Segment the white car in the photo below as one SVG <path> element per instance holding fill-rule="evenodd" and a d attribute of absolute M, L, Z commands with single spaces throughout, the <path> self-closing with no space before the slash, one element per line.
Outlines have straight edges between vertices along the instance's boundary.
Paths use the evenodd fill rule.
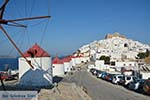
<path fill-rule="evenodd" d="M 117 74 L 113 76 L 113 78 L 112 83 L 116 84 L 120 84 L 119 83 L 124 77 L 125 76 L 121 74 Z"/>
<path fill-rule="evenodd" d="M 124 84 L 125 86 L 129 85 L 129 83 L 133 82 L 135 80 L 139 78 L 132 76 L 125 76 L 125 80 L 124 78 L 125 82 Z"/>

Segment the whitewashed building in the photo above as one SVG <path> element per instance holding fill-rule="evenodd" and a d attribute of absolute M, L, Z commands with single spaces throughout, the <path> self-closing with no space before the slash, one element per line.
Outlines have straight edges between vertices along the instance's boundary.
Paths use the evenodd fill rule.
<path fill-rule="evenodd" d="M 76 64 L 81 64 L 81 56 L 76 56 L 75 59 L 75 64 L 78 65 Z"/>
<path fill-rule="evenodd" d="M 122 67 L 126 68 L 126 70 L 139 70 L 138 65 L 138 63 L 133 61 L 134 62 L 130 61 L 127 61 L 123 62 L 115 62 L 115 65 L 117 70 L 121 70 Z"/>
<path fill-rule="evenodd" d="M 83 53 L 86 51 L 89 52 L 90 56 L 91 57 L 95 60 L 101 56 L 102 55 L 109 55 L 111 58 L 111 60 L 115 60 L 119 61 L 122 60 L 122 61 L 126 59 L 129 60 L 136 60 L 136 57 L 139 52 L 146 52 L 147 49 L 150 50 L 150 46 L 147 44 L 142 44 L 141 42 L 137 41 L 133 41 L 132 39 L 128 39 L 124 37 L 122 37 L 119 33 L 115 33 L 113 34 L 115 35 L 110 38 L 105 39 L 97 41 L 94 41 L 86 45 L 85 45 L 78 49 L 84 52 Z"/>
<path fill-rule="evenodd" d="M 103 70 L 105 66 L 104 64 L 104 60 L 96 60 L 95 63 L 95 68 L 98 70 Z"/>
<path fill-rule="evenodd" d="M 85 63 L 90 62 L 90 57 L 88 56 L 82 56 L 80 57 L 81 63 Z"/>
<path fill-rule="evenodd" d="M 62 61 L 56 56 L 53 60 L 52 63 L 53 72 L 53 76 L 64 76 L 64 65 Z"/>
<path fill-rule="evenodd" d="M 34 68 L 31 68 L 31 67 L 26 61 L 23 57 L 19 57 L 19 84 L 25 86 L 39 86 L 37 87 L 42 86 L 47 86 L 51 85 L 53 81 L 52 80 L 52 73 L 51 60 L 51 56 L 45 51 L 37 44 L 36 44 L 33 46 L 23 54 L 28 60 Z"/>
<path fill-rule="evenodd" d="M 71 56 L 71 61 L 70 61 L 72 66 L 75 67 L 76 65 L 76 57 L 75 56 Z"/>
<path fill-rule="evenodd" d="M 142 79 L 146 79 L 150 78 L 150 72 L 145 72 L 141 71 L 140 74 L 142 75 Z"/>

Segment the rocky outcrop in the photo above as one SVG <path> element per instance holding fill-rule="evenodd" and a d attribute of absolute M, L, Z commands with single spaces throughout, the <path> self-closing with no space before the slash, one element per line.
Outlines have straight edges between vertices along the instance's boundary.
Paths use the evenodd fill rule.
<path fill-rule="evenodd" d="M 126 38 L 125 36 L 120 34 L 121 33 L 116 32 L 113 34 L 107 34 L 105 37 L 105 39 L 108 39 L 113 37 L 117 37 Z"/>
<path fill-rule="evenodd" d="M 149 56 L 145 58 L 144 61 L 146 64 L 150 64 L 150 56 Z"/>
<path fill-rule="evenodd" d="M 66 83 L 62 82 L 60 83 L 59 83 L 57 87 L 54 87 L 54 88 L 50 90 L 46 89 L 42 89 L 39 94 L 38 96 L 38 100 L 92 100 L 86 93 L 84 90 L 79 87 L 74 83 Z"/>

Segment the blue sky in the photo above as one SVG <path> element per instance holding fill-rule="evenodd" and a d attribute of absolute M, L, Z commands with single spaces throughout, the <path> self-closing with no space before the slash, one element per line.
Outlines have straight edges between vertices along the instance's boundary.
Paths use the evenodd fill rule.
<path fill-rule="evenodd" d="M 48 4 L 47 0 L 35 0 L 37 4 L 33 9 L 32 15 L 42 15 L 49 14 L 53 17 L 49 21 L 46 32 L 43 31 L 46 25 L 47 21 L 46 21 L 41 24 L 34 27 L 29 27 L 27 32 L 30 39 L 25 38 L 22 43 L 15 42 L 21 47 L 23 52 L 24 51 L 31 46 L 36 42 L 38 43 L 47 51 L 52 55 L 65 55 L 70 54 L 76 51 L 80 47 L 85 44 L 87 44 L 95 40 L 99 40 L 104 38 L 107 33 L 119 32 L 129 38 L 140 41 L 144 43 L 150 43 L 150 38 L 149 40 L 150 34 L 150 0 L 50 0 L 50 4 Z M 33 4 L 34 0 L 27 0 L 26 2 L 23 0 L 12 0 L 8 5 L 5 15 L 5 18 L 17 18 L 20 16 L 26 15 L 27 17 L 31 14 L 19 14 L 24 12 L 29 13 L 31 10 L 31 4 Z M 12 47 L 8 41 L 6 41 L 4 35 L 0 34 L 0 55 L 10 52 Z M 13 36 L 13 33 L 17 33 L 20 28 L 15 28 L 6 27 L 7 31 Z M 42 35 L 45 33 L 44 38 L 42 43 L 40 43 Z M 16 39 L 21 35 L 18 35 L 18 37 L 12 37 L 15 41 L 20 41 Z M 29 25 L 35 23 L 39 23 L 35 21 L 31 21 L 33 22 L 29 22 Z M 27 43 L 27 40 L 30 40 L 30 43 L 23 45 L 23 42 Z M 27 5 L 30 9 L 22 9 Z M 16 53 L 15 49 L 11 55 L 15 55 Z M 48 5 L 51 8 L 48 11 Z M 22 23 L 28 24 L 26 21 Z M 15 13 L 19 11 L 20 13 Z M 26 35 L 22 36 L 25 37 Z"/>

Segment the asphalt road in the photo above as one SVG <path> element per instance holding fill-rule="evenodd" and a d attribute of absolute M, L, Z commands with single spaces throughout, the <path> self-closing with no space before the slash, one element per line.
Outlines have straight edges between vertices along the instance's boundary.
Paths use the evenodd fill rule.
<path fill-rule="evenodd" d="M 66 82 L 75 82 L 77 85 L 82 86 L 87 90 L 87 94 L 94 100 L 150 100 L 150 96 L 143 95 L 143 94 L 136 93 L 133 91 L 128 90 L 125 88 L 124 87 L 115 85 L 100 79 L 98 79 L 95 77 L 90 74 L 92 73 L 90 73 L 85 70 L 81 70 L 81 71 L 76 72 L 72 75 L 64 78 L 63 81 Z"/>

